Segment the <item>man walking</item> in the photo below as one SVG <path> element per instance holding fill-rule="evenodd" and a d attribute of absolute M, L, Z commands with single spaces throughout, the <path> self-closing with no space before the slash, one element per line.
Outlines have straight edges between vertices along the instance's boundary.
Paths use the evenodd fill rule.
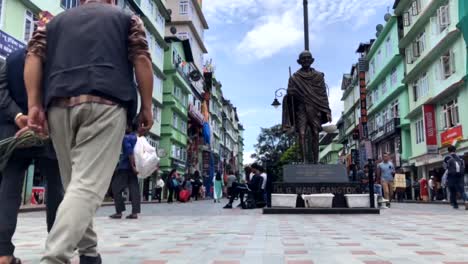
<path fill-rule="evenodd" d="M 15 247 L 12 242 L 12 238 L 15 233 L 18 213 L 21 202 L 21 197 L 25 173 L 33 160 L 35 164 L 39 169 L 41 176 L 46 179 L 46 204 L 47 230 L 50 231 L 54 222 L 57 209 L 63 198 L 63 189 L 60 177 L 58 163 L 51 142 L 43 147 L 37 147 L 19 150 L 14 151 L 3 173 L 3 180 L 0 185 L 0 264 L 18 263 L 20 261 L 13 257 Z M 26 49 L 21 49 L 14 52 L 7 58 L 6 63 L 0 61 L 0 140 L 14 136 L 18 129 L 23 129 L 27 124 L 27 98 L 23 75 L 26 53 Z"/>
<path fill-rule="evenodd" d="M 447 185 L 449 189 L 450 195 L 450 203 L 454 209 L 458 209 L 457 197 L 457 193 L 460 194 L 465 203 L 465 209 L 468 210 L 468 199 L 466 194 L 464 190 L 464 181 L 465 163 L 463 159 L 456 154 L 456 147 L 450 145 L 448 148 L 449 155 L 444 158 L 444 168 L 448 171 L 447 178 Z"/>
<path fill-rule="evenodd" d="M 136 113 L 137 93 L 134 83 L 134 68 L 141 100 L 141 107 L 138 119 L 138 134 L 144 134 L 152 127 L 152 96 L 153 78 L 152 65 L 142 21 L 137 17 L 127 13 L 113 5 L 114 0 L 81 0 L 79 7 L 70 9 L 57 16 L 45 28 L 41 27 L 35 32 L 29 45 L 25 68 L 25 81 L 28 94 L 29 120 L 28 127 L 34 131 L 44 133 L 49 123 L 50 135 L 57 153 L 63 183 L 66 190 L 64 199 L 57 212 L 57 219 L 47 239 L 45 252 L 40 264 L 60 264 L 69 263 L 76 247 L 79 251 L 81 264 L 102 262 L 97 250 L 97 236 L 93 228 L 93 218 L 105 195 L 116 167 L 126 126 L 128 120 L 132 120 Z"/>
<path fill-rule="evenodd" d="M 141 209 L 140 189 L 137 175 L 138 173 L 135 166 L 134 150 L 137 140 L 137 135 L 132 131 L 136 130 L 130 125 L 128 125 L 122 144 L 122 152 L 116 174 L 111 184 L 114 197 L 114 201 L 116 210 L 116 213 L 110 216 L 111 219 L 118 219 L 122 218 L 122 212 L 126 211 L 124 199 L 122 193 L 126 187 L 128 187 L 132 204 L 132 213 L 125 218 L 130 219 L 137 219 Z"/>
<path fill-rule="evenodd" d="M 383 161 L 378 165 L 377 170 L 377 175 L 381 182 L 383 188 L 385 200 L 391 201 L 393 197 L 394 182 L 395 168 L 393 164 L 390 160 L 390 156 L 389 153 L 385 153 L 383 157 Z"/>

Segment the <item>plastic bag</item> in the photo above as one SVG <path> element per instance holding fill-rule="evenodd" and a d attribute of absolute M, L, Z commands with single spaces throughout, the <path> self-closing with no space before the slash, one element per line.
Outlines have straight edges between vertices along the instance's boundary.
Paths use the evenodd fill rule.
<path fill-rule="evenodd" d="M 138 172 L 138 178 L 145 179 L 150 176 L 158 169 L 160 160 L 158 156 L 155 147 L 151 146 L 145 137 L 138 137 L 137 142 L 134 149 L 135 165 Z"/>

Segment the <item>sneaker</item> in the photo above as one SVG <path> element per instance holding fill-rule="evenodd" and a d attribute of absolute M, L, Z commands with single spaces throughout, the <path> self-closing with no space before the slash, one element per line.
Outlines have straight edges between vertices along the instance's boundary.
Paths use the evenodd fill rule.
<path fill-rule="evenodd" d="M 383 197 L 381 201 L 384 203 L 386 203 L 390 202 L 390 201 L 384 198 Z"/>
<path fill-rule="evenodd" d="M 223 209 L 232 209 L 232 204 L 228 204 L 224 206 Z"/>
<path fill-rule="evenodd" d="M 102 260 L 100 255 L 96 256 L 98 257 L 94 257 L 86 256 L 82 255 L 81 257 L 80 255 L 80 259 L 79 263 L 82 264 L 102 264 Z"/>
<path fill-rule="evenodd" d="M 122 218 L 122 214 L 116 214 L 118 213 L 114 214 L 110 216 L 109 217 L 109 218 L 114 219 L 121 219 Z"/>

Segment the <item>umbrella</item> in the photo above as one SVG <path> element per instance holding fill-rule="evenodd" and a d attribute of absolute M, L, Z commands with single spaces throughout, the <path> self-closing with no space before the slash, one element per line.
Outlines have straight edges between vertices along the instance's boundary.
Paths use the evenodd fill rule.
<path fill-rule="evenodd" d="M 37 147 L 44 146 L 49 140 L 49 138 L 40 136 L 31 131 L 27 131 L 18 137 L 11 137 L 0 141 L 0 172 L 4 170 L 12 154 L 15 149 L 21 149 L 33 147 Z"/>

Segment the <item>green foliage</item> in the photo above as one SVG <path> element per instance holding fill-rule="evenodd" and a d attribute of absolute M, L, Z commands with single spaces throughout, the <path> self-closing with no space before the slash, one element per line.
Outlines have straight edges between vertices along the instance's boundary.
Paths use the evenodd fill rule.
<path fill-rule="evenodd" d="M 280 125 L 276 125 L 270 128 L 262 128 L 259 136 L 258 137 L 258 142 L 255 146 L 256 152 L 252 157 L 259 163 L 266 167 L 268 175 L 272 177 L 275 182 L 280 179 L 282 175 L 282 166 L 286 163 L 282 163 L 281 160 L 282 156 L 294 145 L 294 137 L 291 135 L 285 133 Z"/>

